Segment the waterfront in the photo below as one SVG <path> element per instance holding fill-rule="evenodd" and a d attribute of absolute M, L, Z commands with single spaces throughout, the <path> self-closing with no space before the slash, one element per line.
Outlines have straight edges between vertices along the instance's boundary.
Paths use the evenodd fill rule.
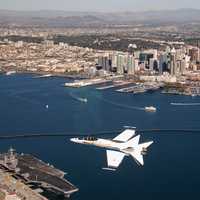
<path fill-rule="evenodd" d="M 190 106 L 178 107 L 170 105 L 171 102 L 175 102 L 196 103 L 200 102 L 199 96 L 194 98 L 187 96 L 168 95 L 158 92 L 139 94 L 138 95 L 117 93 L 112 90 L 100 91 L 92 87 L 88 87 L 76 89 L 63 87 L 62 85 L 69 80 L 65 78 L 58 78 L 54 77 L 45 79 L 32 79 L 33 75 L 27 75 L 18 74 L 10 76 L 0 75 L 0 131 L 1 135 L 10 134 L 53 133 L 78 132 L 88 134 L 106 130 L 117 130 L 126 125 L 135 126 L 140 129 L 157 128 L 180 129 L 200 129 L 199 118 L 200 106 Z M 0 141 L 0 151 L 6 151 L 11 145 L 20 152 L 31 153 L 68 173 L 67 177 L 81 190 L 71 198 L 77 200 L 88 199 L 86 200 L 116 199 L 118 200 L 136 198 L 143 199 L 192 199 L 199 195 L 200 175 L 199 171 L 200 163 L 200 133 L 179 134 L 175 132 L 171 132 L 167 134 L 151 133 L 143 134 L 142 140 L 154 140 L 155 144 L 150 148 L 149 153 L 145 158 L 145 164 L 144 168 L 138 167 L 132 159 L 126 158 L 116 173 L 101 170 L 106 164 L 106 154 L 104 150 L 85 146 L 71 144 L 67 138 L 47 138 L 12 140 L 4 140 Z M 150 105 L 157 107 L 157 113 L 146 113 L 142 108 Z M 71 94 L 83 98 L 87 98 L 87 103 L 75 100 Z"/>

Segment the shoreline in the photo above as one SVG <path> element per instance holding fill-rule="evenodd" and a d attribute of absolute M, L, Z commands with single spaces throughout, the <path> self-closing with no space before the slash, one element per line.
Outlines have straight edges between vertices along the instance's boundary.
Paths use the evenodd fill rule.
<path fill-rule="evenodd" d="M 52 72 L 36 71 L 19 70 L 14 69 L 10 69 L 8 70 L 2 69 L 0 72 L 0 74 L 5 74 L 10 71 L 15 71 L 15 74 L 29 74 L 42 75 L 40 76 L 44 75 L 49 74 L 53 75 L 50 77 L 61 77 L 73 79 L 83 79 L 87 78 L 82 75 L 77 75 L 79 74 L 75 75 L 69 74 L 58 73 Z"/>
<path fill-rule="evenodd" d="M 1 75 L 6 75 L 6 73 L 10 71 L 14 71 L 15 73 L 13 74 L 29 74 L 41 76 L 41 78 L 49 78 L 55 77 L 66 78 L 74 80 L 87 80 L 92 79 L 88 77 L 85 76 L 87 75 L 79 74 L 73 74 L 75 75 L 70 74 L 56 73 L 55 72 L 51 73 L 52 72 L 37 71 L 33 72 L 33 71 L 22 70 L 18 70 L 10 68 L 11 69 L 1 69 L 0 74 Z M 177 90 L 177 91 L 174 90 L 170 91 L 166 91 L 165 86 L 162 92 L 161 90 L 162 95 L 163 94 L 165 94 L 170 95 L 168 94 L 175 95 L 189 96 L 193 97 L 196 96 L 200 96 L 200 94 L 193 94 L 185 92 L 181 92 Z M 45 75 L 50 75 L 48 76 L 45 77 Z M 43 75 L 44 77 L 42 77 Z M 38 78 L 40 78 L 39 76 Z M 95 79 L 94 77 L 93 79 Z"/>

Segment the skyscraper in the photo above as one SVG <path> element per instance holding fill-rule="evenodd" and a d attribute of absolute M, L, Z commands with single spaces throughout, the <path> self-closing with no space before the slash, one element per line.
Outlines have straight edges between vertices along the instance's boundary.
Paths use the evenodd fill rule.
<path fill-rule="evenodd" d="M 118 54 L 117 57 L 117 73 L 122 74 L 124 73 L 124 55 L 122 54 Z"/>
<path fill-rule="evenodd" d="M 173 76 L 177 75 L 176 74 L 176 52 L 175 48 L 173 48 L 170 53 L 170 74 Z"/>
<path fill-rule="evenodd" d="M 128 74 L 133 75 L 135 72 L 135 59 L 133 55 L 128 55 L 127 60 L 127 70 Z"/>

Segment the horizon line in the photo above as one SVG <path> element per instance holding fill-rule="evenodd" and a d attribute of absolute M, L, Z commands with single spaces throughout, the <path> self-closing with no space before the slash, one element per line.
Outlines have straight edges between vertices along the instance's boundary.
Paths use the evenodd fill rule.
<path fill-rule="evenodd" d="M 108 11 L 98 10 L 71 10 L 53 9 L 25 9 L 27 10 L 19 9 L 10 9 L 2 8 L 1 11 L 16 12 L 45 12 L 49 11 L 54 12 L 69 12 L 76 13 L 74 12 L 81 13 L 136 13 L 149 12 L 153 12 L 170 11 L 176 11 L 187 10 L 200 11 L 200 8 L 177 8 L 159 9 L 154 9 L 136 10 L 112 10 Z"/>

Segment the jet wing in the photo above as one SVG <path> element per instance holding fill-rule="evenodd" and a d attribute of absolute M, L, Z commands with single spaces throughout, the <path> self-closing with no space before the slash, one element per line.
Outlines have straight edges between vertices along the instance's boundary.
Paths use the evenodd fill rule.
<path fill-rule="evenodd" d="M 112 140 L 118 141 L 125 142 L 127 141 L 135 135 L 135 130 L 129 129 L 127 129 L 124 131 L 116 137 Z"/>
<path fill-rule="evenodd" d="M 121 163 L 125 155 L 125 154 L 120 152 L 109 150 L 105 151 L 107 152 L 107 161 L 108 167 L 117 168 Z"/>
<path fill-rule="evenodd" d="M 143 166 L 144 165 L 143 154 L 142 156 L 141 152 L 137 151 L 132 153 L 131 154 L 135 160 L 138 164 Z"/>

